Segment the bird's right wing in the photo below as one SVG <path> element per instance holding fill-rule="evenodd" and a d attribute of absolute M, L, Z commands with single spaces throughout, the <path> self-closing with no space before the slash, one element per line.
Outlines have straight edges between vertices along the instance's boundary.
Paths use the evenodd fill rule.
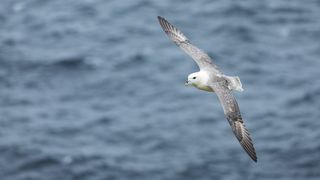
<path fill-rule="evenodd" d="M 252 159 L 256 162 L 257 158 L 254 146 L 253 145 L 252 140 L 248 131 L 245 126 L 241 116 L 240 110 L 237 102 L 230 89 L 228 87 L 227 81 L 222 81 L 220 82 L 214 83 L 210 85 L 211 87 L 217 95 L 220 102 L 223 108 L 224 112 L 225 115 L 231 127 L 234 134 L 237 138 L 243 148 Z"/>
<path fill-rule="evenodd" d="M 184 34 L 178 29 L 171 24 L 165 19 L 162 17 L 158 16 L 158 19 L 161 26 L 164 31 L 173 42 L 178 46 L 185 52 L 194 59 L 198 66 L 199 66 L 200 70 L 206 69 L 210 70 L 214 70 L 219 73 L 217 66 L 213 63 L 211 58 L 207 54 L 197 47 L 190 43 L 190 42 Z"/>

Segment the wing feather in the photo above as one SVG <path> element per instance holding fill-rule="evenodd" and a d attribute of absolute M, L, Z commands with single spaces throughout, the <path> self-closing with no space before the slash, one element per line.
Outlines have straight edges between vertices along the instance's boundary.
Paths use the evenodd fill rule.
<path fill-rule="evenodd" d="M 213 71 L 219 72 L 218 68 L 215 64 L 214 65 L 212 60 L 208 55 L 208 54 L 192 44 L 190 42 L 186 36 L 178 29 L 167 21 L 167 20 L 162 17 L 158 16 L 158 19 L 161 26 L 164 31 L 173 42 L 178 46 L 185 52 L 195 60 L 200 69 L 209 69 Z"/>
<path fill-rule="evenodd" d="M 227 86 L 227 81 L 223 81 L 221 82 L 212 84 L 211 86 L 214 90 L 217 95 L 220 102 L 223 108 L 226 117 L 232 129 L 234 134 L 237 138 L 243 148 L 250 157 L 256 162 L 257 162 L 257 158 L 256 154 L 249 131 L 246 128 L 243 122 L 238 104 L 232 93 L 232 92 Z"/>

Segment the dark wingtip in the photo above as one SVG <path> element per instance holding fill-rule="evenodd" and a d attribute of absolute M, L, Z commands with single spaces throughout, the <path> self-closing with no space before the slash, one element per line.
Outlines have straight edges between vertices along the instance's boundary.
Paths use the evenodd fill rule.
<path fill-rule="evenodd" d="M 254 149 L 254 154 L 249 154 L 249 155 L 253 161 L 257 163 L 257 157 Z"/>
<path fill-rule="evenodd" d="M 169 22 L 164 18 L 160 16 L 157 16 L 159 22 L 162 27 L 164 23 L 165 24 Z"/>
<path fill-rule="evenodd" d="M 255 161 L 253 162 L 257 163 L 257 158 L 256 158 L 252 160 Z"/>
<path fill-rule="evenodd" d="M 257 163 L 257 156 L 254 148 L 252 144 L 253 152 L 254 153 L 248 153 L 250 152 L 246 151 L 249 156 L 253 161 Z"/>

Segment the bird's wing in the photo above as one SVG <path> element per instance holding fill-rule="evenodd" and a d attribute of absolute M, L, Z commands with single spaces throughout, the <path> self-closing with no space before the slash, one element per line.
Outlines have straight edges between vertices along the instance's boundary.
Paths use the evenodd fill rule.
<path fill-rule="evenodd" d="M 220 81 L 222 82 L 213 83 L 210 85 L 217 95 L 220 102 L 223 108 L 224 112 L 225 115 L 229 123 L 232 128 L 233 132 L 237 138 L 241 145 L 250 157 L 256 162 L 257 162 L 257 158 L 254 146 L 253 145 L 252 140 L 250 137 L 250 135 L 243 122 L 238 104 L 230 89 L 227 86 L 227 81 Z"/>
<path fill-rule="evenodd" d="M 190 56 L 193 58 L 201 70 L 203 69 L 207 69 L 214 70 L 218 72 L 219 72 L 217 66 L 213 63 L 211 58 L 207 54 L 197 47 L 190 43 L 190 42 L 186 36 L 179 30 L 162 17 L 158 16 L 158 19 L 161 26 L 164 31 L 173 42 L 183 50 Z"/>

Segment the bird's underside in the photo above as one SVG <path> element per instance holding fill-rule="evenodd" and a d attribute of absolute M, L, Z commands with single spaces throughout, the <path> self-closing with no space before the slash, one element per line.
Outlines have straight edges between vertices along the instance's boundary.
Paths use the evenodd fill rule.
<path fill-rule="evenodd" d="M 162 17 L 158 16 L 159 23 L 164 31 L 172 41 L 195 60 L 201 71 L 205 71 L 209 73 L 211 77 L 209 81 L 203 85 L 209 87 L 216 93 L 224 111 L 224 113 L 231 127 L 234 134 L 237 138 L 243 148 L 252 159 L 256 162 L 257 158 L 255 150 L 249 133 L 244 124 L 237 101 L 236 100 L 232 93 L 232 90 L 237 90 L 242 91 L 242 86 L 239 78 L 224 75 L 220 72 L 218 68 L 213 62 L 211 58 L 203 51 L 197 47 L 192 44 L 182 32 L 175 27 Z"/>

